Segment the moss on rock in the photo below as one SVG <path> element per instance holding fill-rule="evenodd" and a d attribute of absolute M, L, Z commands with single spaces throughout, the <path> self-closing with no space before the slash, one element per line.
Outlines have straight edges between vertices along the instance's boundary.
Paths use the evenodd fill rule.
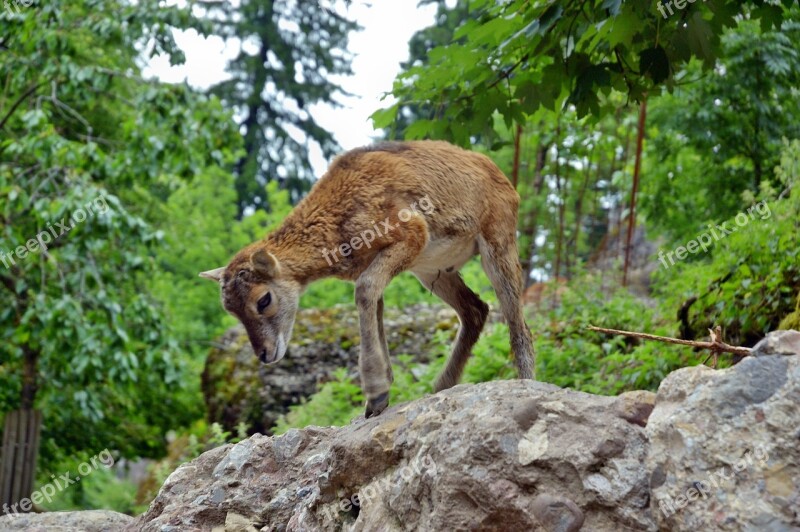
<path fill-rule="evenodd" d="M 786 316 L 781 322 L 778 328 L 784 330 L 792 329 L 800 331 L 800 293 L 798 293 L 796 305 L 795 310 Z"/>

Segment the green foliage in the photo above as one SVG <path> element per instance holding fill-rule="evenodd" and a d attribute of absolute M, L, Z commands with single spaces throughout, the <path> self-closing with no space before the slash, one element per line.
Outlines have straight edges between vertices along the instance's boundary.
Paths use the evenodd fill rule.
<path fill-rule="evenodd" d="M 99 469 L 92 472 L 89 476 L 81 478 L 80 483 L 58 493 L 52 501 L 42 506 L 48 511 L 68 511 L 86 509 L 105 509 L 128 514 L 137 513 L 137 509 L 133 503 L 137 487 L 132 482 L 118 479 L 112 470 L 106 469 Z"/>
<path fill-rule="evenodd" d="M 340 304 L 352 303 L 354 299 L 354 284 L 340 280 L 331 278 L 325 279 L 312 283 L 303 294 L 300 301 L 300 308 L 328 308 Z"/>
<path fill-rule="evenodd" d="M 608 295 L 597 288 L 599 281 L 591 276 L 572 283 L 562 298 L 560 306 L 547 314 L 534 316 L 532 328 L 535 332 L 535 347 L 537 355 L 537 378 L 561 386 L 599 394 L 613 395 L 629 390 L 644 389 L 655 390 L 663 378 L 671 371 L 698 361 L 690 349 L 673 345 L 644 343 L 619 336 L 611 336 L 587 330 L 589 325 L 622 330 L 642 331 L 669 336 L 673 335 L 673 327 L 652 308 L 622 288 Z"/>
<path fill-rule="evenodd" d="M 676 86 L 675 75 L 693 58 L 702 62 L 704 68 L 711 68 L 720 51 L 720 36 L 725 28 L 735 26 L 741 16 L 760 21 L 762 29 L 780 28 L 786 7 L 757 2 L 719 1 L 711 5 L 701 2 L 691 3 L 678 13 L 662 17 L 651 3 L 598 0 L 568 4 L 548 2 L 464 0 L 455 9 L 471 13 L 453 33 L 452 42 L 429 50 L 425 64 L 416 64 L 401 74 L 395 82 L 392 92 L 399 102 L 372 115 L 376 128 L 387 128 L 396 120 L 401 106 L 433 109 L 435 114 L 405 129 L 405 138 L 445 138 L 467 146 L 475 135 L 494 139 L 492 115 L 499 112 L 508 127 L 515 122 L 521 124 L 544 109 L 559 111 L 569 105 L 574 106 L 579 116 L 592 115 L 600 117 L 613 110 L 615 104 L 606 97 L 613 92 L 626 94 L 631 100 L 640 101 L 645 93 Z"/>
<path fill-rule="evenodd" d="M 290 412 L 279 419 L 273 431 L 276 434 L 282 434 L 292 428 L 301 428 L 309 425 L 328 426 L 338 426 L 346 424 L 363 410 L 364 397 L 359 386 L 348 377 L 346 370 L 342 368 L 335 373 L 334 380 L 324 384 L 316 394 L 303 404 L 291 407 Z"/>
<path fill-rule="evenodd" d="M 782 196 L 766 187 L 760 199 L 763 203 L 748 216 L 747 209 L 726 221 L 725 226 L 736 231 L 714 242 L 709 254 L 694 261 L 679 262 L 665 271 L 660 271 L 659 288 L 656 292 L 664 307 L 676 309 L 690 297 L 698 297 L 692 308 L 691 329 L 700 336 L 712 325 L 722 325 L 726 335 L 726 340 L 736 345 L 751 345 L 770 330 L 777 328 L 781 319 L 794 309 L 796 295 L 800 289 L 800 191 L 798 175 L 800 156 L 800 140 L 785 142 L 780 164 L 775 173 L 782 190 L 787 192 Z M 751 192 L 746 199 L 752 202 L 755 198 Z"/>
<path fill-rule="evenodd" d="M 786 330 L 791 329 L 800 331 L 800 292 L 798 292 L 797 303 L 794 311 L 789 314 L 781 321 L 779 325 L 779 329 Z"/>
<path fill-rule="evenodd" d="M 111 448 L 128 457 L 162 454 L 166 430 L 201 415 L 194 392 L 187 389 L 186 364 L 165 324 L 158 302 L 147 288 L 158 267 L 153 259 L 164 243 L 164 232 L 155 228 L 161 203 L 184 182 L 233 162 L 239 142 L 235 125 L 219 102 L 179 85 L 164 85 L 138 77 L 137 44 L 150 40 L 154 54 L 176 52 L 169 27 L 196 26 L 188 10 L 161 6 L 156 2 L 53 2 L 2 12 L 4 53 L 0 59 L 5 76 L 0 99 L 0 249 L 8 258 L 0 270 L 0 287 L 5 303 L 0 312 L 0 411 L 31 404 L 45 412 L 40 465 L 44 470 L 84 449 Z M 60 233 L 59 221 L 73 227 L 56 238 L 46 237 L 50 227 Z M 66 220 L 75 213 L 75 224 Z M 21 246 L 38 251 L 25 253 Z"/>
<path fill-rule="evenodd" d="M 711 221 L 728 218 L 750 205 L 741 197 L 745 190 L 758 191 L 762 184 L 775 183 L 771 170 L 778 164 L 783 137 L 796 138 L 800 136 L 800 111 L 798 85 L 800 78 L 800 55 L 795 44 L 800 37 L 800 26 L 796 20 L 785 21 L 781 31 L 761 31 L 755 22 L 746 21 L 724 35 L 722 41 L 723 54 L 714 70 L 702 75 L 700 65 L 691 65 L 682 77 L 694 81 L 681 86 L 673 93 L 654 100 L 650 108 L 651 137 L 644 160 L 641 205 L 651 226 L 676 239 L 690 238 Z"/>

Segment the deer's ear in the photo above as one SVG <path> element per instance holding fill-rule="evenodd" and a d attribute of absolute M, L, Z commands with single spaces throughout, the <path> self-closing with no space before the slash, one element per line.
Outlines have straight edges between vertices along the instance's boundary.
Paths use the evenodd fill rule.
<path fill-rule="evenodd" d="M 208 279 L 216 282 L 220 281 L 224 272 L 226 268 L 225 267 L 221 267 L 216 269 L 202 272 L 199 275 L 200 277 Z"/>
<path fill-rule="evenodd" d="M 253 270 L 263 277 L 272 278 L 276 277 L 279 272 L 279 264 L 276 257 L 264 249 L 259 249 L 252 254 L 250 260 Z"/>

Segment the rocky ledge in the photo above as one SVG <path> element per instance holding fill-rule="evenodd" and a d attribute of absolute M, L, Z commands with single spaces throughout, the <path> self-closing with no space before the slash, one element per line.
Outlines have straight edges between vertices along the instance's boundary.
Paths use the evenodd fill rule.
<path fill-rule="evenodd" d="M 343 428 L 310 427 L 275 437 L 256 435 L 237 444 L 219 447 L 180 467 L 168 478 L 147 512 L 124 529 L 165 532 L 192 530 L 238 531 L 395 530 L 541 530 L 545 531 L 608 530 L 710 530 L 797 531 L 800 527 L 800 354 L 797 350 L 800 332 L 773 334 L 766 344 L 732 368 L 717 371 L 704 367 L 683 368 L 667 376 L 656 394 L 635 391 L 616 397 L 595 396 L 532 381 L 503 381 L 461 386 L 408 403 L 393 406 L 375 419 L 357 419 Z"/>

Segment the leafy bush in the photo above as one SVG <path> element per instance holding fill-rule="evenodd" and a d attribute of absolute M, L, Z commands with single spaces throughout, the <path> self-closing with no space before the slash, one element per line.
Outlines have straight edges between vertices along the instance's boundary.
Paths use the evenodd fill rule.
<path fill-rule="evenodd" d="M 661 318 L 655 309 L 622 288 L 608 295 L 597 287 L 597 281 L 589 275 L 575 282 L 562 296 L 561 306 L 549 313 L 535 316 L 532 323 L 537 357 L 537 379 L 561 386 L 598 394 L 615 394 L 634 389 L 655 389 L 666 374 L 675 369 L 690 364 L 695 357 L 689 349 L 673 345 L 645 343 L 635 339 L 594 332 L 587 329 L 589 325 L 614 329 L 642 331 L 671 336 L 673 332 L 668 321 Z"/>
<path fill-rule="evenodd" d="M 766 202 L 746 224 L 738 225 L 735 217 L 726 221 L 728 228 L 737 227 L 735 232 L 713 243 L 709 253 L 691 262 L 679 262 L 665 271 L 661 268 L 656 276 L 656 294 L 665 313 L 672 313 L 691 297 L 698 299 L 692 306 L 691 331 L 698 337 L 706 334 L 706 330 L 715 325 L 722 326 L 728 342 L 740 345 L 752 345 L 769 331 L 777 328 L 782 318 L 794 309 L 796 296 L 800 288 L 800 189 L 797 185 L 800 166 L 800 140 L 790 142 L 785 141 L 780 165 L 775 172 L 781 193 L 764 184 L 758 198 L 751 192 L 745 195 L 745 203 L 754 204 L 757 199 Z"/>
<path fill-rule="evenodd" d="M 135 497 L 136 487 L 133 483 L 116 477 L 114 469 L 105 467 L 98 463 L 97 467 L 93 468 L 90 474 L 81 476 L 79 481 L 61 490 L 57 491 L 50 501 L 45 500 L 41 506 L 48 511 L 64 511 L 82 509 L 109 509 L 118 512 L 132 514 L 135 510 L 133 501 Z M 54 465 L 55 477 L 46 474 L 40 474 L 35 486 L 35 490 L 41 490 L 44 485 L 51 484 L 55 487 L 54 479 L 69 472 L 69 479 L 76 480 L 80 464 L 90 464 L 92 457 L 84 452 L 72 457 L 63 459 Z"/>

